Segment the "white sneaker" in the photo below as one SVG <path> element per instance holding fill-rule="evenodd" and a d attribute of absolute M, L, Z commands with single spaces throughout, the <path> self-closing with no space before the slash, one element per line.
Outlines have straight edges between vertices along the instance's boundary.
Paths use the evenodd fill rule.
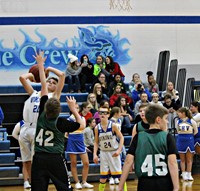
<path fill-rule="evenodd" d="M 75 185 L 75 189 L 82 189 L 82 184 L 81 186 L 80 182 L 77 182 Z"/>
<path fill-rule="evenodd" d="M 82 188 L 93 188 L 94 186 L 86 182 L 82 183 Z"/>
<path fill-rule="evenodd" d="M 194 180 L 191 174 L 191 172 L 187 172 L 187 177 L 189 181 L 193 181 Z"/>
<path fill-rule="evenodd" d="M 188 176 L 187 172 L 182 172 L 181 177 L 182 175 L 183 180 L 186 181 L 188 180 Z"/>
<path fill-rule="evenodd" d="M 31 186 L 28 181 L 25 181 L 24 184 L 24 189 L 28 189 L 32 187 Z"/>
<path fill-rule="evenodd" d="M 114 179 L 115 184 L 119 184 L 119 179 L 117 178 Z"/>
<path fill-rule="evenodd" d="M 114 185 L 115 183 L 113 178 L 111 177 L 109 181 L 110 186 L 111 185 Z"/>
<path fill-rule="evenodd" d="M 114 191 L 115 189 L 115 185 L 109 185 L 109 189 L 110 191 Z"/>

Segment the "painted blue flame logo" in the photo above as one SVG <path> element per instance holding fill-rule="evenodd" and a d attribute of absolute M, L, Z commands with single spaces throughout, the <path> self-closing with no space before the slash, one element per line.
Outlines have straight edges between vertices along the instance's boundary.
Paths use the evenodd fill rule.
<path fill-rule="evenodd" d="M 109 31 L 109 27 L 103 26 L 89 26 L 85 28 L 78 27 L 79 37 L 72 38 L 72 44 L 70 47 L 68 44 L 68 39 L 64 42 L 60 42 L 57 37 L 53 39 L 49 42 L 47 42 L 47 38 L 39 32 L 39 28 L 35 29 L 35 34 L 40 38 L 39 42 L 32 40 L 30 36 L 26 32 L 21 29 L 18 30 L 24 35 L 24 41 L 20 46 L 15 39 L 14 44 L 14 48 L 7 48 L 3 46 L 3 40 L 0 41 L 0 54 L 1 58 L 0 63 L 0 69 L 13 70 L 28 69 L 31 65 L 35 64 L 35 60 L 32 55 L 34 55 L 36 51 L 40 50 L 44 50 L 47 59 L 44 67 L 51 66 L 61 69 L 59 70 L 65 70 L 66 66 L 69 61 L 67 56 L 70 52 L 75 55 L 79 58 L 84 54 L 88 55 L 92 63 L 96 63 L 96 58 L 99 54 L 105 57 L 109 55 L 113 57 L 114 61 L 118 62 L 121 66 L 122 65 L 128 64 L 131 58 L 128 54 L 129 48 L 123 49 L 124 45 L 130 44 L 127 38 L 120 38 L 120 34 L 118 30 L 115 36 Z"/>

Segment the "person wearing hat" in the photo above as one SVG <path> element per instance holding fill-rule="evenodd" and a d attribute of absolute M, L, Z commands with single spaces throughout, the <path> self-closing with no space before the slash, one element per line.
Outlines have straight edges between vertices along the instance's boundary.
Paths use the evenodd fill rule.
<path fill-rule="evenodd" d="M 81 92 L 80 89 L 80 84 L 79 75 L 82 69 L 82 67 L 81 67 L 79 62 L 78 61 L 78 57 L 75 56 L 71 54 L 68 54 L 68 57 L 70 61 L 69 62 L 66 69 L 65 74 L 66 76 L 65 83 L 68 83 L 68 89 L 70 93 L 73 93 L 74 91 L 79 93 Z M 75 84 L 73 87 L 73 82 L 75 82 Z"/>

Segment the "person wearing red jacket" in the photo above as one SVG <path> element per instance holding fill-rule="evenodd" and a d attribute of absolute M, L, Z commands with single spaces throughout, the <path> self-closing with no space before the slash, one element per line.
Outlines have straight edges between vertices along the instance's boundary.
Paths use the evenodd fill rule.
<path fill-rule="evenodd" d="M 122 71 L 119 64 L 116 62 L 114 62 L 113 58 L 111 56 L 107 56 L 106 59 L 105 64 L 106 62 L 106 67 L 105 69 L 113 76 L 116 74 L 120 74 L 121 77 L 125 77 L 125 76 Z"/>
<path fill-rule="evenodd" d="M 122 93 L 121 90 L 121 86 L 120 85 L 116 85 L 115 90 L 114 88 L 114 93 L 111 95 L 110 100 L 110 107 L 116 106 L 115 105 L 117 100 L 119 96 L 123 96 L 126 100 L 127 104 L 129 104 L 131 107 L 132 102 L 133 102 L 131 98 L 125 93 Z"/>

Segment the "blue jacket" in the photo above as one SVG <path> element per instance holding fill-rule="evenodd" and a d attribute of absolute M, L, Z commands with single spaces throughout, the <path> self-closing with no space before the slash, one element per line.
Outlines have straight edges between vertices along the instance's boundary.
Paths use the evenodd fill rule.
<path fill-rule="evenodd" d="M 0 124 L 1 126 L 4 119 L 4 114 L 1 107 L 0 108 Z"/>
<path fill-rule="evenodd" d="M 134 102 L 133 103 L 135 107 L 136 102 L 140 100 L 140 94 L 144 92 L 145 93 L 146 93 L 148 97 L 148 101 L 151 101 L 152 99 L 151 93 L 150 93 L 148 89 L 145 89 L 142 91 L 133 90 L 132 94 L 132 98 Z"/>

